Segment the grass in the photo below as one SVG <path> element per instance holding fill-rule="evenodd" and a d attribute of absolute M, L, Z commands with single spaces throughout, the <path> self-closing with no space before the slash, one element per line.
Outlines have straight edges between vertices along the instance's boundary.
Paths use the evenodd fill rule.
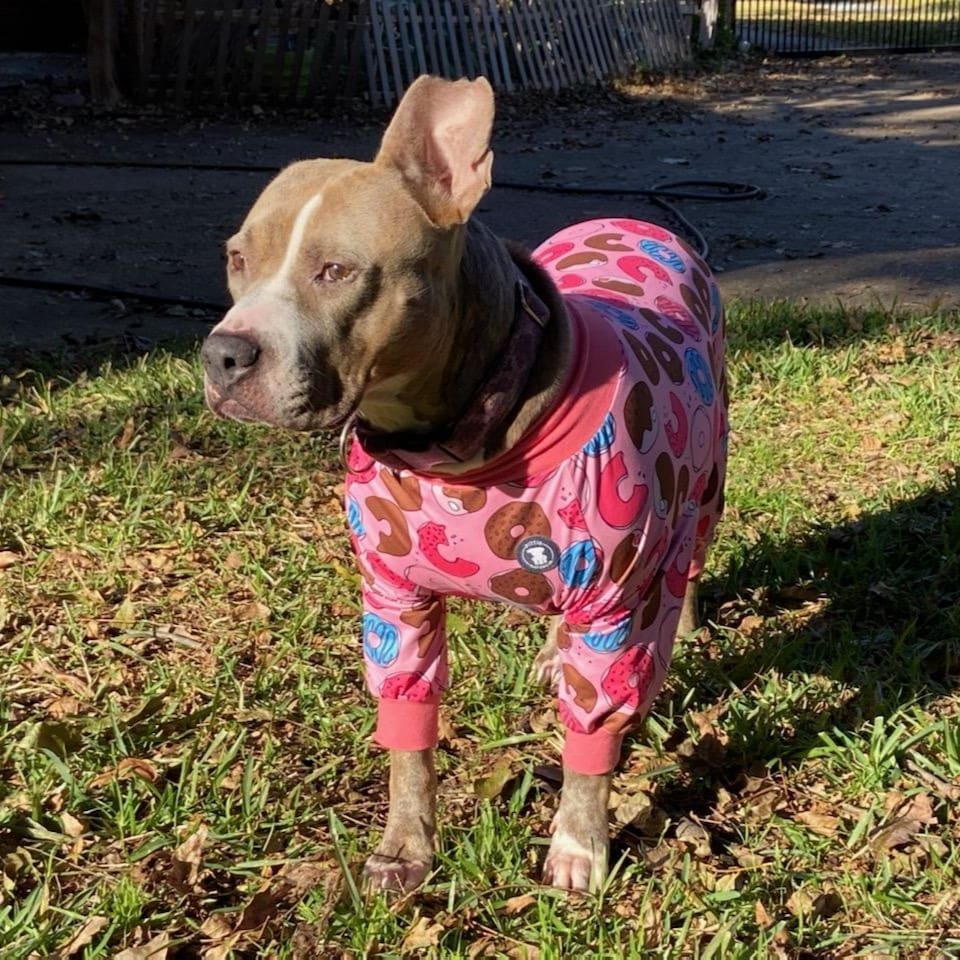
<path fill-rule="evenodd" d="M 613 795 L 614 875 L 597 898 L 568 899 L 535 884 L 555 800 L 549 770 L 558 744 L 550 697 L 525 681 L 543 627 L 513 612 L 458 603 L 451 616 L 455 681 L 445 704 L 441 758 L 442 849 L 425 893 L 398 905 L 363 898 L 356 878 L 385 815 L 384 759 L 368 742 L 374 713 L 363 689 L 357 636 L 358 590 L 340 511 L 341 476 L 330 444 L 217 422 L 202 409 L 194 350 L 157 350 L 147 357 L 102 359 L 85 370 L 36 364 L 0 382 L 0 612 L 0 957 L 47 958 L 438 956 L 759 958 L 944 957 L 960 955 L 960 484 L 959 315 L 906 316 L 746 304 L 730 313 L 734 426 L 728 509 L 703 590 L 710 630 L 679 645 L 672 674 L 643 735 L 627 751 Z"/>

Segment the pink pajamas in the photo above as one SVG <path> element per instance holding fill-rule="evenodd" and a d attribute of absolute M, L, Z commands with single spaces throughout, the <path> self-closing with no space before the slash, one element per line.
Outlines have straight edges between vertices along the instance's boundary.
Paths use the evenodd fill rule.
<path fill-rule="evenodd" d="M 558 710 L 567 729 L 564 764 L 581 773 L 605 773 L 616 764 L 624 730 L 646 712 L 659 690 L 668 667 L 687 581 L 698 574 L 722 507 L 727 422 L 723 354 L 723 317 L 716 285 L 706 265 L 667 230 L 634 220 L 605 220 L 575 225 L 550 238 L 534 255 L 564 293 L 572 326 L 574 365 L 560 400 L 515 447 L 477 471 L 451 479 L 425 471 L 394 470 L 377 462 L 354 440 L 347 483 L 348 522 L 364 582 L 363 644 L 369 688 L 380 703 L 376 740 L 386 748 L 422 749 L 436 744 L 438 702 L 448 682 L 443 597 L 448 594 L 505 601 L 536 613 L 563 617 L 558 635 L 562 672 Z"/>

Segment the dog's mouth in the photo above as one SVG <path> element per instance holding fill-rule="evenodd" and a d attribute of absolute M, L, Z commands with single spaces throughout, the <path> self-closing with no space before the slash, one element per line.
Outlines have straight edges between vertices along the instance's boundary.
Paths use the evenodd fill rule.
<path fill-rule="evenodd" d="M 320 411 L 299 405 L 288 413 L 272 410 L 268 412 L 246 403 L 229 393 L 222 391 L 206 379 L 204 392 L 206 405 L 217 417 L 247 423 L 259 423 L 303 432 L 338 432 L 355 414 L 361 398 L 352 401 L 345 398 L 335 408 Z"/>

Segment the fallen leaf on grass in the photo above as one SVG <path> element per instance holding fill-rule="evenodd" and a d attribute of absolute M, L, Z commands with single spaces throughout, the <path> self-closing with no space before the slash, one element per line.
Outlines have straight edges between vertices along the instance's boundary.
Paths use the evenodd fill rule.
<path fill-rule="evenodd" d="M 6 550 L 2 550 L 0 553 L 0 570 L 4 570 L 20 562 L 22 558 L 20 555 L 12 551 Z"/>
<path fill-rule="evenodd" d="M 823 892 L 799 887 L 786 902 L 787 907 L 794 916 L 805 919 L 816 918 L 828 918 L 838 912 L 843 906 L 843 901 L 837 893 L 832 891 Z"/>
<path fill-rule="evenodd" d="M 510 761 L 504 759 L 497 762 L 492 771 L 487 776 L 477 779 L 474 783 L 474 793 L 482 799 L 491 800 L 496 799 L 513 776 Z"/>
<path fill-rule="evenodd" d="M 537 898 L 532 894 L 529 893 L 509 898 L 505 902 L 504 906 L 505 912 L 509 915 L 513 915 L 521 912 L 537 902 Z"/>
<path fill-rule="evenodd" d="M 86 830 L 83 824 L 69 813 L 63 810 L 60 815 L 63 832 L 72 839 L 76 840 L 82 837 Z"/>
<path fill-rule="evenodd" d="M 270 617 L 271 611 L 269 607 L 264 604 L 257 601 L 252 601 L 243 604 L 234 610 L 233 617 L 236 622 L 252 622 L 266 620 Z"/>
<path fill-rule="evenodd" d="M 101 787 L 111 782 L 135 778 L 141 779 L 150 783 L 155 783 L 159 775 L 155 766 L 149 761 L 140 758 L 126 757 L 121 760 L 117 766 L 101 772 L 89 783 L 88 788 L 92 789 Z"/>
<path fill-rule="evenodd" d="M 176 848 L 172 855 L 171 879 L 174 884 L 181 887 L 193 888 L 197 882 L 203 850 L 209 831 L 206 825 L 200 824 L 194 832 Z"/>
<path fill-rule="evenodd" d="M 869 846 L 876 853 L 885 852 L 910 843 L 924 827 L 936 822 L 931 801 L 927 794 L 921 793 L 915 795 L 897 807 L 895 819 L 878 830 L 870 839 Z"/>
<path fill-rule="evenodd" d="M 434 947 L 438 946 L 440 935 L 443 931 L 442 924 L 432 922 L 429 917 L 423 916 L 418 918 L 403 939 L 402 950 L 411 950 Z"/>
<path fill-rule="evenodd" d="M 62 958 L 68 958 L 78 953 L 91 942 L 102 929 L 109 924 L 107 917 L 96 915 L 89 918 L 67 943 L 60 950 L 58 956 Z"/>
<path fill-rule="evenodd" d="M 130 626 L 137 621 L 137 612 L 136 605 L 132 599 L 128 596 L 122 602 L 116 610 L 112 619 L 113 624 L 119 626 Z"/>
<path fill-rule="evenodd" d="M 125 949 L 114 955 L 113 960 L 166 960 L 168 952 L 169 934 L 162 932 L 149 941 L 141 945 Z"/>
<path fill-rule="evenodd" d="M 810 810 L 797 813 L 794 818 L 798 822 L 804 824 L 813 832 L 822 836 L 829 837 L 835 836 L 841 824 L 840 818 Z"/>
<path fill-rule="evenodd" d="M 696 856 L 706 857 L 711 854 L 710 833 L 702 826 L 687 818 L 681 818 L 676 827 L 676 838 L 690 847 Z"/>

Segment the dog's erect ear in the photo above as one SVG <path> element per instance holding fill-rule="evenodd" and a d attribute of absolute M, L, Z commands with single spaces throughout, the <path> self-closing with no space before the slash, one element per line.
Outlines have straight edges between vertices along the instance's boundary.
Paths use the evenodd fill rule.
<path fill-rule="evenodd" d="M 421 76 L 411 86 L 402 99 L 384 136 L 376 162 L 394 166 L 400 171 L 415 197 L 433 222 L 444 227 L 465 222 L 490 185 L 493 155 L 489 147 L 494 112 L 493 91 L 486 79 L 450 81 L 430 76 Z"/>

